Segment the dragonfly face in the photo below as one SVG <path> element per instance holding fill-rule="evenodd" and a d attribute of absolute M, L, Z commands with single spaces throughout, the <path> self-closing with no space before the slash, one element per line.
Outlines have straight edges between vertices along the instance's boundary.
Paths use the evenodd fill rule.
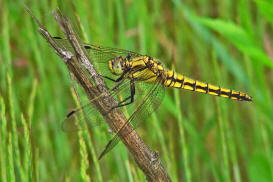
<path fill-rule="evenodd" d="M 112 74 L 117 75 L 121 75 L 124 71 L 125 64 L 124 64 L 126 60 L 121 57 L 123 56 L 119 56 L 115 57 L 116 58 L 110 60 L 109 62 L 109 66 L 108 64 L 110 70 Z"/>

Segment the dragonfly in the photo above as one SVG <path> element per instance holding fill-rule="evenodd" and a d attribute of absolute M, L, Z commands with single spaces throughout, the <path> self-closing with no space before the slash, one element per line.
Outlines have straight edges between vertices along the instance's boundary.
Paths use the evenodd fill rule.
<path fill-rule="evenodd" d="M 111 84 L 109 91 L 112 96 L 116 99 L 117 103 L 111 110 L 117 108 L 127 108 L 130 112 L 128 119 L 122 127 L 118 129 L 112 138 L 108 143 L 99 157 L 100 159 L 117 145 L 119 141 L 119 134 L 127 125 L 131 124 L 135 129 L 154 112 L 158 109 L 164 97 L 165 92 L 165 88 L 174 88 L 183 89 L 206 94 L 230 99 L 240 101 L 252 101 L 252 97 L 245 93 L 225 88 L 196 80 L 178 73 L 173 70 L 169 70 L 162 64 L 160 60 L 149 56 L 126 50 L 113 48 L 103 47 L 90 44 L 82 44 L 83 48 L 85 48 L 98 71 L 101 76 Z M 66 118 L 63 122 L 63 128 L 70 128 L 76 126 L 76 121 L 87 119 L 99 115 L 92 104 L 100 96 L 91 100 L 86 104 L 79 107 L 67 114 Z M 64 48 L 72 51 L 72 48 L 67 40 L 59 37 L 55 37 L 58 44 Z M 91 127 L 100 121 L 101 119 L 95 118 L 89 122 Z"/>

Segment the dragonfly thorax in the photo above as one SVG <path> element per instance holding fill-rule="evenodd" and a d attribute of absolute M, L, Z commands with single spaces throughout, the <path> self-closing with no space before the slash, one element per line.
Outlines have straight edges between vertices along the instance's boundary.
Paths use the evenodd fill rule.
<path fill-rule="evenodd" d="M 108 64 L 110 70 L 112 74 L 117 75 L 121 75 L 124 71 L 125 59 L 120 56 L 115 57 L 113 60 L 112 58 L 109 62 L 109 66 Z"/>

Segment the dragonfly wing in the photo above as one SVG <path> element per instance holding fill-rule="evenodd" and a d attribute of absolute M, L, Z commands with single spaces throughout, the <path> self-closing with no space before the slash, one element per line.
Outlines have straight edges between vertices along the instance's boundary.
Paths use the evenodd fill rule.
<path fill-rule="evenodd" d="M 99 159 L 100 159 L 117 145 L 120 139 L 119 136 L 121 132 L 126 136 L 130 134 L 132 130 L 126 133 L 125 130 L 130 123 L 134 128 L 135 129 L 146 119 L 155 111 L 158 109 L 163 99 L 165 92 L 165 90 L 163 86 L 160 81 L 159 79 L 155 84 L 146 84 L 146 86 L 150 87 L 150 88 L 147 93 L 139 103 L 137 103 L 137 106 L 126 122 L 124 124 L 117 132 L 113 137 L 108 143 L 102 153 L 100 154 Z"/>
<path fill-rule="evenodd" d="M 82 45 L 90 55 L 91 52 L 96 58 L 98 62 L 106 62 L 110 60 L 105 59 L 103 55 L 107 55 L 111 58 L 113 58 L 117 56 L 121 56 L 125 57 L 129 55 L 133 57 L 137 57 L 142 56 L 141 54 L 131 51 L 115 48 L 106 47 L 93 45 L 91 44 L 86 43 L 82 43 Z M 54 36 L 55 40 L 59 46 L 70 51 L 74 52 L 73 48 L 68 40 L 60 37 L 55 37 Z"/>
<path fill-rule="evenodd" d="M 97 99 L 101 99 L 108 94 L 112 95 L 116 100 L 117 102 L 121 101 L 119 99 L 119 94 L 122 93 L 128 92 L 130 88 L 130 80 L 126 79 L 124 80 L 121 81 L 123 82 L 119 85 L 118 89 L 112 89 L 116 87 L 115 86 L 111 89 L 108 90 L 108 92 L 102 93 L 98 96 L 97 97 L 90 100 L 85 104 L 79 107 L 74 109 L 68 113 L 66 117 L 62 123 L 62 130 L 66 132 L 72 132 L 77 131 L 83 129 L 91 129 L 95 127 L 100 126 L 104 124 L 102 116 L 96 108 L 94 102 L 98 101 L 97 100 Z"/>
<path fill-rule="evenodd" d="M 86 50 L 89 56 L 96 68 L 99 73 L 104 76 L 110 76 L 114 79 L 118 77 L 114 75 L 110 72 L 108 65 L 108 62 L 118 56 L 127 57 L 129 54 L 132 58 L 136 57 L 143 56 L 142 55 L 135 52 L 121 49 L 113 48 L 98 46 L 90 44 L 83 43 L 82 45 Z M 70 43 L 67 39 L 63 39 L 59 37 L 55 37 L 55 40 L 59 46 L 66 50 L 68 50 L 72 52 L 74 52 L 74 51 Z"/>

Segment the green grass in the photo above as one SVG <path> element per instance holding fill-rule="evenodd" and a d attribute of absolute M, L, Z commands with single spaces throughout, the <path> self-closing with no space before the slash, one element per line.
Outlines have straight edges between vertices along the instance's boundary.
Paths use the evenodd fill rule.
<path fill-rule="evenodd" d="M 254 99 L 253 103 L 239 102 L 181 90 L 168 89 L 160 109 L 142 125 L 138 128 L 138 132 L 152 149 L 159 152 L 160 158 L 173 181 L 181 181 L 254 182 L 259 181 L 268 182 L 273 181 L 273 106 L 272 102 L 273 90 L 273 52 L 273 27 L 272 0 L 224 0 L 182 1 L 178 0 L 166 1 L 160 0 L 118 1 L 83 0 L 74 4 L 81 22 L 81 27 L 85 41 L 95 44 L 132 50 L 159 58 L 166 66 L 190 77 L 229 88 L 249 93 Z M 68 111 L 76 105 L 75 98 L 71 91 L 70 77 L 65 66 L 37 31 L 37 27 L 24 9 L 24 2 L 55 37 L 62 35 L 50 12 L 57 8 L 57 1 L 13 1 L 5 0 L 1 2 L 0 13 L 0 128 L 0 181 L 104 181 L 145 181 L 145 177 L 123 145 L 119 145 L 101 161 L 97 160 L 100 150 L 106 143 L 105 129 L 95 128 L 91 134 L 85 130 L 73 133 L 66 133 L 61 130 L 61 123 Z M 63 1 L 63 5 L 72 6 L 68 1 Z M 73 16 L 72 9 L 68 9 L 69 16 Z"/>

